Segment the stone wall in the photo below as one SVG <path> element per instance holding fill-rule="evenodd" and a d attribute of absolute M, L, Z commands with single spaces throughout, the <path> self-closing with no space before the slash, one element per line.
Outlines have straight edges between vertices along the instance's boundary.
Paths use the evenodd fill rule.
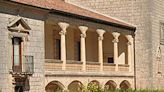
<path fill-rule="evenodd" d="M 151 19 L 151 10 L 152 0 L 95 0 L 97 1 L 93 0 L 64 0 L 67 2 L 72 3 L 76 5 L 81 6 L 85 8 L 100 12 L 100 13 L 104 14 L 120 19 L 136 25 L 137 28 L 135 38 L 135 54 L 136 72 L 136 76 L 137 88 L 151 88 L 152 86 L 152 79 L 153 75 L 151 70 L 152 68 L 152 40 L 151 22 L 150 17 Z M 158 2 L 159 1 L 160 3 L 160 0 L 156 1 Z"/>
<path fill-rule="evenodd" d="M 0 12 L 0 54 L 1 52 L 0 57 L 0 87 L 2 91 L 3 92 L 12 92 L 11 89 L 12 91 L 11 87 L 12 89 L 11 82 L 12 84 L 11 80 L 11 76 L 9 74 L 9 65 L 8 61 L 10 60 L 9 53 L 8 48 L 9 50 L 8 42 L 9 44 L 8 38 L 9 40 L 8 35 L 7 27 L 8 21 L 8 16 L 6 14 L 2 14 L 2 11 L 8 10 L 4 7 L 3 8 L 1 4 L 0 7 L 1 5 Z"/>
<path fill-rule="evenodd" d="M 25 51 L 24 51 L 23 55 L 29 55 L 34 57 L 34 74 L 31 76 L 29 78 L 30 91 L 28 92 L 44 92 L 44 16 L 41 15 L 43 14 L 36 14 L 36 13 L 35 9 L 25 7 L 20 5 L 12 4 L 1 1 L 0 2 L 0 54 L 0 81 L 2 92 L 13 92 L 12 77 L 12 76 L 13 75 L 9 74 L 9 70 L 12 69 L 12 41 L 10 36 L 9 35 L 9 29 L 8 31 L 7 26 L 9 23 L 9 18 L 12 18 L 18 16 L 18 15 L 24 19 L 30 27 L 31 29 L 29 32 L 28 41 L 26 41 L 24 47 Z M 41 10 L 37 10 L 38 12 Z"/>
<path fill-rule="evenodd" d="M 164 23 L 164 1 L 162 0 L 153 0 L 153 2 L 152 7 L 153 5 L 151 18 L 152 22 L 152 46 L 153 60 L 152 67 L 153 65 L 152 69 L 153 73 L 153 84 L 154 88 L 164 88 L 164 77 L 163 75 L 164 71 L 163 66 L 164 68 L 164 45 L 160 44 L 160 29 L 161 31 L 160 26 L 161 26 L 160 23 Z"/>
<path fill-rule="evenodd" d="M 158 71 L 159 65 L 156 61 L 156 58 L 159 45 L 162 53 L 161 56 L 162 60 L 161 61 L 160 67 L 163 67 L 164 63 L 162 62 L 164 55 L 164 46 L 159 44 L 159 21 L 164 21 L 163 9 L 162 0 L 65 0 L 68 2 L 73 3 L 86 8 L 91 9 L 110 16 L 118 18 L 133 24 L 137 27 L 135 38 L 135 54 L 136 72 L 136 76 L 137 88 L 152 88 L 152 87 L 156 88 L 158 83 L 164 83 L 162 79 L 164 75 L 159 74 L 161 75 L 156 76 Z M 29 39 L 26 44 L 27 46 L 26 53 L 24 54 L 34 56 L 34 73 L 32 77 L 30 77 L 30 92 L 44 92 L 45 85 L 44 84 L 44 31 L 45 27 L 44 20 L 44 14 L 42 10 L 27 7 L 23 6 L 18 6 L 14 4 L 8 4 L 0 1 L 0 54 L 0 68 L 0 88 L 2 88 L 2 92 L 12 92 L 12 78 L 9 73 L 9 69 L 11 69 L 11 60 L 12 62 L 11 54 L 12 56 L 11 49 L 11 39 L 9 38 L 7 26 L 8 22 L 8 19 L 18 15 L 22 17 L 27 20 L 28 24 L 32 28 L 29 35 Z M 164 71 L 160 68 L 162 73 L 163 74 Z M 95 26 L 96 24 L 90 23 Z M 75 19 L 74 22 L 78 22 Z M 55 78 L 58 77 L 54 77 L 51 81 Z M 161 89 L 163 85 L 161 84 Z"/>

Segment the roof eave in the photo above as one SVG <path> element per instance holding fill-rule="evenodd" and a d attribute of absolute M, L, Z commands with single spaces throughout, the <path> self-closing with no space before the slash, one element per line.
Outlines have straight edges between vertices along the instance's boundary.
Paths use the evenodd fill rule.
<path fill-rule="evenodd" d="M 24 5 L 33 7 L 46 10 L 49 10 L 49 13 L 53 13 L 64 16 L 67 16 L 78 19 L 82 19 L 87 21 L 96 22 L 94 23 L 99 23 L 112 26 L 121 28 L 130 30 L 135 32 L 136 28 L 137 27 L 132 26 L 128 26 L 115 23 L 111 22 L 98 19 L 84 16 L 76 14 L 75 14 L 68 12 L 58 10 L 45 8 L 43 7 L 36 6 L 27 4 L 21 3 L 15 1 L 9 0 L 7 0 L 7 1 L 15 3 Z"/>
<path fill-rule="evenodd" d="M 132 26 L 128 26 L 115 23 L 111 22 L 98 19 L 84 16 L 76 14 L 71 13 L 58 10 L 52 9 L 51 9 L 50 13 L 52 13 L 53 15 L 53 13 L 63 16 L 68 16 L 73 18 L 80 19 L 93 22 L 98 23 L 99 23 L 112 26 L 121 28 L 126 29 L 133 31 L 137 30 L 136 29 L 136 27 Z"/>

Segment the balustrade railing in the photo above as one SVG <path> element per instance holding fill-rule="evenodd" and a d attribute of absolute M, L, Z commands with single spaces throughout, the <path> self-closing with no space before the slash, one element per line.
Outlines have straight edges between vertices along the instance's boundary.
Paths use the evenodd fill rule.
<path fill-rule="evenodd" d="M 129 71 L 129 65 L 125 64 L 119 64 L 118 66 L 118 70 L 124 72 Z"/>
<path fill-rule="evenodd" d="M 63 62 L 59 60 L 50 59 L 46 59 L 45 62 L 45 71 L 62 71 L 62 66 Z M 64 71 L 80 71 L 82 72 L 83 65 L 82 62 L 79 61 L 67 60 L 66 66 L 66 70 Z M 87 62 L 86 65 L 86 72 L 100 72 L 100 63 L 98 62 Z M 111 63 L 104 63 L 103 66 L 103 72 L 114 72 L 116 68 L 116 65 Z M 127 65 L 118 65 L 118 71 L 124 71 L 128 72 L 129 70 L 129 66 Z"/>
<path fill-rule="evenodd" d="M 17 73 L 22 74 L 33 74 L 34 72 L 34 60 L 33 56 L 29 56 L 25 55 L 23 56 L 13 56 L 17 59 L 15 59 L 13 61 L 12 73 L 16 73 L 17 75 Z M 18 62 L 15 61 L 17 60 Z"/>

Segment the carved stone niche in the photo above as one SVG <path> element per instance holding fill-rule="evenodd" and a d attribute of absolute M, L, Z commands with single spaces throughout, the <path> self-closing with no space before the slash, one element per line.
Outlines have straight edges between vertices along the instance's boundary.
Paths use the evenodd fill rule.
<path fill-rule="evenodd" d="M 19 16 L 15 16 L 17 17 L 11 18 L 9 19 L 9 23 L 7 27 L 10 32 L 9 35 L 10 38 L 17 37 L 26 37 L 24 38 L 29 39 L 27 37 L 29 34 L 29 32 L 31 29 L 29 26 L 23 18 Z"/>

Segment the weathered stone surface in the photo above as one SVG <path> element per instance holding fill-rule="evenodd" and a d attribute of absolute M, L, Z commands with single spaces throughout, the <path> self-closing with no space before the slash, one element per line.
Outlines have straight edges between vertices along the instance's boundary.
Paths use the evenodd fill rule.
<path fill-rule="evenodd" d="M 30 26 L 32 30 L 30 30 L 28 38 L 30 39 L 26 42 L 24 43 L 27 43 L 27 47 L 25 47 L 26 50 L 27 51 L 22 54 L 26 55 L 30 55 L 34 57 L 34 71 L 35 73 L 31 76 L 29 77 L 30 81 L 29 80 L 30 88 L 30 92 L 44 92 L 44 65 L 43 67 L 44 61 L 44 23 L 44 19 L 42 15 L 36 17 L 39 17 L 37 18 L 32 18 L 32 17 L 37 15 L 30 14 L 25 14 L 25 12 L 21 14 L 18 15 L 20 16 L 28 21 L 28 25 Z M 11 68 L 12 64 L 12 40 L 9 35 L 9 31 L 10 32 L 7 28 L 9 18 L 12 18 L 18 16 L 15 9 L 13 9 L 8 5 L 5 6 L 0 4 L 0 13 L 0 52 L 0 87 L 2 91 L 3 92 L 13 92 L 12 77 L 10 73 L 9 75 L 9 70 L 13 68 Z M 41 19 L 43 20 L 40 20 Z"/>
<path fill-rule="evenodd" d="M 135 35 L 135 57 L 136 79 L 136 85 L 138 89 L 143 88 L 164 88 L 164 77 L 163 75 L 164 71 L 163 66 L 164 68 L 164 45 L 160 45 L 160 22 L 164 23 L 164 0 L 64 0 L 67 2 L 75 4 L 84 8 L 91 9 L 98 12 L 123 20 L 132 24 L 136 25 L 137 29 Z M 99 77 L 93 76 L 95 77 L 87 76 L 84 77 L 80 76 L 58 76 L 54 74 L 52 75 L 47 74 L 45 78 L 45 70 L 44 66 L 45 60 L 45 42 L 45 34 L 46 30 L 45 27 L 45 23 L 49 22 L 53 22 L 55 24 L 60 21 L 64 21 L 69 23 L 71 20 L 71 26 L 76 27 L 80 25 L 85 25 L 90 28 L 97 29 L 97 27 L 101 27 L 108 31 L 112 32 L 116 32 L 116 27 L 109 27 L 105 25 L 99 24 L 71 18 L 67 18 L 59 15 L 50 16 L 49 20 L 46 20 L 47 16 L 46 14 L 34 14 L 29 12 L 23 12 L 28 7 L 23 7 L 21 11 L 14 5 L 9 5 L 0 1 L 0 89 L 4 92 L 13 92 L 12 77 L 9 71 L 12 67 L 12 42 L 7 26 L 9 23 L 9 19 L 18 16 L 18 15 L 25 19 L 31 29 L 29 32 L 28 40 L 25 43 L 25 49 L 24 55 L 29 55 L 34 56 L 34 74 L 30 78 L 30 92 L 45 92 L 45 88 L 47 84 L 53 81 L 59 81 L 65 86 L 65 90 L 72 81 L 77 80 L 81 81 L 84 85 L 88 83 L 92 80 L 98 80 L 102 86 L 109 80 L 114 80 L 117 84 L 117 88 L 119 88 L 119 84 L 124 80 L 128 80 L 131 84 L 131 87 L 134 88 L 135 87 L 135 83 L 133 75 L 134 71 L 131 73 L 124 73 L 127 75 L 131 75 L 131 77 L 124 76 L 120 77 L 116 76 Z M 118 32 L 125 34 L 134 34 L 127 31 L 128 30 L 117 29 Z M 121 72 L 117 72 L 116 75 L 122 74 Z M 30 9 L 36 9 L 35 7 Z"/>

